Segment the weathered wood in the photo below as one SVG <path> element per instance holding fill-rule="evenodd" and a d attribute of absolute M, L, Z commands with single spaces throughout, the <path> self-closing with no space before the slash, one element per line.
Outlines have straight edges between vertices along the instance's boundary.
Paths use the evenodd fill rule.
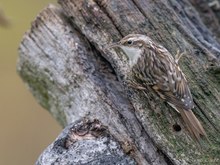
<path fill-rule="evenodd" d="M 108 131 L 108 136 L 101 135 L 97 136 L 97 143 L 103 137 L 114 141 L 118 144 L 116 148 L 122 153 L 124 152 L 123 159 L 134 164 L 133 159 L 139 164 L 198 164 L 217 163 L 220 159 L 219 151 L 220 101 L 220 66 L 219 62 L 220 56 L 220 45 L 213 35 L 218 31 L 204 24 L 196 10 L 189 1 L 157 1 L 135 0 L 118 1 L 84 0 L 60 0 L 61 9 L 51 6 L 42 11 L 34 22 L 30 31 L 26 33 L 19 49 L 20 56 L 17 69 L 20 75 L 28 85 L 31 91 L 38 101 L 44 107 L 65 127 L 73 122 L 87 120 L 91 121 L 98 120 Z M 129 33 L 141 33 L 147 35 L 167 48 L 171 53 L 175 54 L 177 50 L 186 51 L 186 56 L 182 58 L 180 64 L 189 82 L 196 106 L 194 111 L 206 129 L 211 144 L 204 140 L 201 148 L 191 139 L 179 115 L 150 91 L 140 91 L 130 88 L 127 81 L 128 76 L 127 61 L 120 50 L 116 52 L 103 50 L 107 44 L 117 40 Z M 49 161 L 54 163 L 58 158 L 62 160 L 64 155 L 58 153 L 52 146 L 57 146 L 55 141 L 39 159 L 38 164 L 43 164 L 43 159 L 48 160 L 51 154 L 59 154 Z M 73 125 L 67 127 L 57 141 L 67 138 Z M 73 142 L 86 142 L 86 138 L 81 138 Z M 65 150 L 71 154 L 70 150 L 75 150 L 74 146 Z M 88 163 L 90 161 L 85 159 L 84 161 Z M 131 158 L 127 159 L 126 154 Z M 101 159 L 97 157 L 97 161 Z M 218 40 L 220 39 L 216 34 Z"/>
<path fill-rule="evenodd" d="M 20 46 L 20 59 L 18 63 L 18 70 L 21 76 L 29 86 L 32 92 L 42 106 L 49 110 L 56 119 L 64 126 L 71 123 L 85 118 L 98 120 L 102 123 L 107 126 L 112 136 L 113 134 L 123 147 L 131 146 L 131 149 L 137 162 L 142 162 L 147 164 L 148 159 L 150 162 L 161 163 L 165 162 L 162 153 L 158 153 L 156 148 L 152 141 L 143 130 L 141 125 L 133 113 L 133 107 L 123 93 L 122 87 L 109 63 L 105 59 L 101 57 L 97 50 L 78 32 L 71 27 L 67 20 L 57 8 L 49 7 L 40 14 L 33 24 L 31 31 L 26 34 Z M 148 149 L 138 150 L 135 145 L 141 146 Z"/>
<path fill-rule="evenodd" d="M 134 160 L 123 152 L 120 145 L 106 130 L 97 120 L 95 121 L 84 120 L 80 122 L 76 122 L 65 128 L 61 134 L 54 143 L 49 146 L 42 154 L 38 160 L 36 164 L 38 165 L 47 164 L 65 164 L 63 165 L 70 164 L 86 164 L 93 165 L 106 164 L 104 165 L 111 164 L 117 164 L 132 165 L 136 164 Z"/>

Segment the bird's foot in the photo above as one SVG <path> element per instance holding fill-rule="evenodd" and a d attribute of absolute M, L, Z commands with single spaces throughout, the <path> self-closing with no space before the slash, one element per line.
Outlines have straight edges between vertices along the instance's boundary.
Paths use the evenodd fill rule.
<path fill-rule="evenodd" d="M 186 54 L 186 52 L 185 51 L 181 53 L 180 54 L 180 50 L 178 49 L 176 54 L 175 57 L 175 62 L 178 64 L 179 61 L 182 56 Z"/>

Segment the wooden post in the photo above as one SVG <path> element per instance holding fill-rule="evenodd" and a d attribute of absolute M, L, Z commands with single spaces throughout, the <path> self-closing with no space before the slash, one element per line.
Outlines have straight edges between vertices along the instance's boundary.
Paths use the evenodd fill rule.
<path fill-rule="evenodd" d="M 25 34 L 19 48 L 20 55 L 17 67 L 18 72 L 40 104 L 52 114 L 65 128 L 61 134 L 42 154 L 36 164 L 52 164 L 56 162 L 60 164 L 88 163 L 93 164 L 123 164 L 208 164 L 220 162 L 220 136 L 219 132 L 220 124 L 220 49 L 218 28 L 213 28 L 219 25 L 216 15 L 208 5 L 208 3 L 191 0 L 173 1 L 126 0 L 122 1 L 108 0 L 59 0 L 60 8 L 50 5 L 41 12 L 32 24 L 31 30 Z M 168 105 L 163 102 L 154 94 L 149 91 L 145 92 L 130 88 L 125 78 L 128 74 L 127 69 L 127 61 L 120 50 L 116 51 L 105 51 L 104 47 L 108 44 L 118 40 L 129 33 L 139 33 L 147 35 L 165 47 L 175 56 L 177 50 L 186 51 L 186 55 L 180 60 L 180 66 L 186 75 L 196 105 L 193 111 L 202 123 L 207 132 L 210 143 L 205 140 L 201 140 L 201 147 L 191 138 L 179 114 Z M 215 24 L 209 24 L 202 9 L 201 2 L 213 16 L 209 19 L 215 20 Z"/>

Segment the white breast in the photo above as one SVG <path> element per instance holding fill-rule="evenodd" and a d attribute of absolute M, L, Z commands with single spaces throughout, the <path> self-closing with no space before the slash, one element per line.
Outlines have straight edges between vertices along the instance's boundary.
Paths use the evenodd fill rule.
<path fill-rule="evenodd" d="M 122 50 L 125 52 L 129 59 L 129 63 L 132 67 L 135 63 L 136 65 L 136 63 L 138 59 L 141 55 L 141 49 L 133 47 L 131 47 L 121 46 Z"/>

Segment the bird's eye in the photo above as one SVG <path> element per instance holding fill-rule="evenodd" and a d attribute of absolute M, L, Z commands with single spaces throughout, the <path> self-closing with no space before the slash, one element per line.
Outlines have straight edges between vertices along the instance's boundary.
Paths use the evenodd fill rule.
<path fill-rule="evenodd" d="M 132 43 L 131 39 L 130 41 L 129 39 L 127 42 L 128 45 L 131 45 Z"/>

